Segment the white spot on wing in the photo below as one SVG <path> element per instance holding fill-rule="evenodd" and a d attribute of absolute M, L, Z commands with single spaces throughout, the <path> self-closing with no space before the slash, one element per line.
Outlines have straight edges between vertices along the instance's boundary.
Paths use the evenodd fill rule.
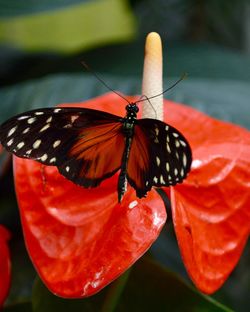
<path fill-rule="evenodd" d="M 66 166 L 65 170 L 67 171 L 65 172 L 69 172 L 70 168 L 69 166 Z"/>
<path fill-rule="evenodd" d="M 178 169 L 176 168 L 175 167 L 174 172 L 175 176 L 179 175 L 178 174 Z"/>
<path fill-rule="evenodd" d="M 71 128 L 72 126 L 72 124 L 67 124 L 62 128 Z"/>
<path fill-rule="evenodd" d="M 35 149 L 38 149 L 41 143 L 41 140 L 39 139 L 35 141 L 33 145 L 34 150 Z"/>
<path fill-rule="evenodd" d="M 71 121 L 72 123 L 77 119 L 80 117 L 77 115 L 72 115 L 71 117 Z"/>
<path fill-rule="evenodd" d="M 53 148 L 55 148 L 60 145 L 61 141 L 62 140 L 56 140 L 53 144 Z"/>
<path fill-rule="evenodd" d="M 50 124 L 48 123 L 42 128 L 41 129 L 39 132 L 43 132 L 44 131 L 50 127 Z"/>
<path fill-rule="evenodd" d="M 23 141 L 19 143 L 18 142 L 17 149 L 21 149 L 25 144 Z"/>
<path fill-rule="evenodd" d="M 7 146 L 11 146 L 13 143 L 13 139 L 12 139 L 7 142 Z"/>
<path fill-rule="evenodd" d="M 153 179 L 154 182 L 157 183 L 158 183 L 158 178 L 155 176 Z"/>
<path fill-rule="evenodd" d="M 50 159 L 50 163 L 52 163 L 56 162 L 56 158 L 54 157 Z"/>
<path fill-rule="evenodd" d="M 60 108 L 56 108 L 55 110 L 54 108 L 54 113 L 57 113 L 62 110 Z"/>
<path fill-rule="evenodd" d="M 28 124 L 31 124 L 35 122 L 36 118 L 37 117 L 31 117 L 33 118 L 29 118 L 27 121 Z"/>
<path fill-rule="evenodd" d="M 180 174 L 183 178 L 184 174 L 184 169 L 182 168 L 180 172 Z"/>
<path fill-rule="evenodd" d="M 52 120 L 52 116 L 50 116 L 46 121 L 46 123 L 50 123 Z"/>
<path fill-rule="evenodd" d="M 183 155 L 183 164 L 185 168 L 187 165 L 187 158 L 185 152 Z"/>
<path fill-rule="evenodd" d="M 42 161 L 47 161 L 45 160 L 49 157 L 47 156 L 49 155 L 45 154 L 39 159 Z"/>
<path fill-rule="evenodd" d="M 31 149 L 30 150 L 26 151 L 25 155 L 26 153 L 26 155 L 30 155 L 32 151 Z"/>
<path fill-rule="evenodd" d="M 157 156 L 156 155 L 156 160 L 157 166 L 160 166 L 160 158 Z"/>
<path fill-rule="evenodd" d="M 166 144 L 167 150 L 170 154 L 171 152 L 171 150 L 169 144 L 168 143 Z"/>
<path fill-rule="evenodd" d="M 165 181 L 162 174 L 160 177 L 160 183 L 164 185 L 165 184 L 167 183 Z"/>
<path fill-rule="evenodd" d="M 43 115 L 45 113 L 41 111 L 37 111 L 39 112 L 35 112 L 35 115 Z"/>
<path fill-rule="evenodd" d="M 169 173 L 170 169 L 169 162 L 166 162 L 166 169 Z"/>
<path fill-rule="evenodd" d="M 159 128 L 157 127 L 156 126 L 155 131 L 156 136 L 160 135 L 159 134 Z"/>
<path fill-rule="evenodd" d="M 175 144 L 177 148 L 180 147 L 180 142 L 177 140 L 175 140 Z"/>
<path fill-rule="evenodd" d="M 31 129 L 28 127 L 24 130 L 23 131 L 22 133 L 25 134 Z"/>
<path fill-rule="evenodd" d="M 23 120 L 29 118 L 31 116 L 21 116 L 17 119 L 19 120 Z"/>
<path fill-rule="evenodd" d="M 9 132 L 8 133 L 8 137 L 9 137 L 16 131 L 17 127 L 16 125 L 15 127 L 11 128 Z"/>
<path fill-rule="evenodd" d="M 167 132 L 169 130 L 169 126 L 166 126 L 165 129 Z"/>
<path fill-rule="evenodd" d="M 174 132 L 173 131 L 173 136 L 176 137 L 180 136 L 178 135 L 180 134 L 178 134 Z"/>
<path fill-rule="evenodd" d="M 182 140 L 180 140 L 180 144 L 185 147 L 187 144 Z"/>

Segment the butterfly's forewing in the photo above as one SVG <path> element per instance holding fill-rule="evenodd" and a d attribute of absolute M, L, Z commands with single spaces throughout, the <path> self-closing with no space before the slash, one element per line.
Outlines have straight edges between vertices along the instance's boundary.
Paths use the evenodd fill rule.
<path fill-rule="evenodd" d="M 20 157 L 34 159 L 46 165 L 52 165 L 57 166 L 62 174 L 75 183 L 86 187 L 97 186 L 104 179 L 112 175 L 120 168 L 123 150 L 124 150 L 124 138 L 121 131 L 122 123 L 122 119 L 118 116 L 95 110 L 80 108 L 49 108 L 30 111 L 12 118 L 0 126 L 0 141 L 7 150 Z"/>
<path fill-rule="evenodd" d="M 134 135 L 131 148 L 127 171 L 128 175 L 128 181 L 136 190 L 138 197 L 143 197 L 152 186 L 171 186 L 183 181 L 190 169 L 192 158 L 191 149 L 187 141 L 179 131 L 161 121 L 152 119 L 141 119 L 137 121 L 134 130 Z"/>

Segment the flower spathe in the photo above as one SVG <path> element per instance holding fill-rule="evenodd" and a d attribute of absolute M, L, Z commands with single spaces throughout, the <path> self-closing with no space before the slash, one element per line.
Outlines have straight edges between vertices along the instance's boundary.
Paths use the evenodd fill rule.
<path fill-rule="evenodd" d="M 196 286 L 202 291 L 209 294 L 217 290 L 225 281 L 237 263 L 248 238 L 250 229 L 250 134 L 247 130 L 232 124 L 216 120 L 189 107 L 181 105 L 178 110 L 176 104 L 168 103 L 168 121 L 185 133 L 192 147 L 193 153 L 193 161 L 191 173 L 184 183 L 171 189 L 171 200 L 174 226 L 184 263 L 189 274 Z"/>
<path fill-rule="evenodd" d="M 9 251 L 8 242 L 10 238 L 10 234 L 7 230 L 6 228 L 1 225 L 0 226 L 0 310 L 8 294 L 10 286 L 11 266 L 10 259 L 10 255 Z"/>
<path fill-rule="evenodd" d="M 155 190 L 150 191 L 145 199 L 137 199 L 134 191 L 130 186 L 121 203 L 117 204 L 117 175 L 105 180 L 98 188 L 86 189 L 72 183 L 59 174 L 56 167 L 45 167 L 37 162 L 14 157 L 14 168 L 16 189 L 27 248 L 34 265 L 43 281 L 52 292 L 63 297 L 73 298 L 86 297 L 97 292 L 129 268 L 137 259 L 143 255 L 157 238 L 166 220 L 164 203 Z M 221 286 L 237 262 L 249 234 L 249 222 L 250 216 L 246 208 L 250 203 L 248 182 L 250 177 L 249 166 L 250 156 L 249 148 L 250 136 L 248 131 L 236 126 L 215 120 L 191 108 L 165 100 L 165 121 L 179 129 L 189 141 L 193 150 L 194 161 L 192 171 L 184 183 L 170 189 L 175 230 L 185 265 L 192 279 L 198 288 L 207 293 L 212 293 Z M 97 109 L 124 116 L 126 104 L 112 92 L 101 97 L 82 103 L 74 103 L 69 105 Z M 229 151 L 233 148 L 237 148 L 237 154 Z M 243 200 L 234 194 L 241 194 Z M 237 133 L 236 138 L 233 139 L 233 134 Z"/>

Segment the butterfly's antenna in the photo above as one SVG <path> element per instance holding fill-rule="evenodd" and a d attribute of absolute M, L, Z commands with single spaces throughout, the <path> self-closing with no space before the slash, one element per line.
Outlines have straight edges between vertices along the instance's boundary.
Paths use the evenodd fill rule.
<path fill-rule="evenodd" d="M 140 98 L 140 100 L 135 102 L 136 103 L 143 101 L 148 100 L 148 101 L 152 108 L 155 114 L 155 119 L 157 115 L 157 113 L 154 107 L 150 101 L 150 100 L 146 95 L 142 95 Z M 147 98 L 143 100 L 142 99 L 143 97 Z"/>
<path fill-rule="evenodd" d="M 163 92 L 150 97 L 146 97 L 146 98 L 148 101 L 153 98 L 157 97 L 165 93 L 173 88 L 180 82 L 187 77 L 187 73 L 183 73 L 181 77 L 171 86 L 165 90 Z M 146 100 L 144 99 L 142 99 L 135 102 L 138 103 Z"/>
<path fill-rule="evenodd" d="M 81 63 L 85 68 L 88 71 L 94 75 L 105 87 L 116 94 L 120 97 L 124 99 L 126 102 L 130 104 L 129 100 L 127 99 L 119 93 L 114 90 L 105 83 L 91 68 L 83 61 L 81 61 Z"/>

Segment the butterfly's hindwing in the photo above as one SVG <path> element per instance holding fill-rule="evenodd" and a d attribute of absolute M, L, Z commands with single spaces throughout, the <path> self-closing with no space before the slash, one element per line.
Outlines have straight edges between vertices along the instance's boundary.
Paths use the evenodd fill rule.
<path fill-rule="evenodd" d="M 136 189 L 138 197 L 143 197 L 150 190 L 152 186 L 172 186 L 182 182 L 185 178 L 190 169 L 192 158 L 191 149 L 187 141 L 181 133 L 176 129 L 158 120 L 150 119 L 140 119 L 135 126 L 134 132 L 134 136 L 131 148 L 130 156 L 128 164 L 128 179 L 130 184 Z"/>
<path fill-rule="evenodd" d="M 67 152 L 68 160 L 63 165 L 59 167 L 59 171 L 66 177 L 75 183 L 87 187 L 93 187 L 99 185 L 101 181 L 111 176 L 120 169 L 122 161 L 122 157 L 125 145 L 124 141 L 124 137 L 121 131 L 122 124 L 119 122 L 114 122 L 110 123 L 105 123 L 101 125 L 91 127 L 83 128 L 80 132 L 77 139 Z"/>

